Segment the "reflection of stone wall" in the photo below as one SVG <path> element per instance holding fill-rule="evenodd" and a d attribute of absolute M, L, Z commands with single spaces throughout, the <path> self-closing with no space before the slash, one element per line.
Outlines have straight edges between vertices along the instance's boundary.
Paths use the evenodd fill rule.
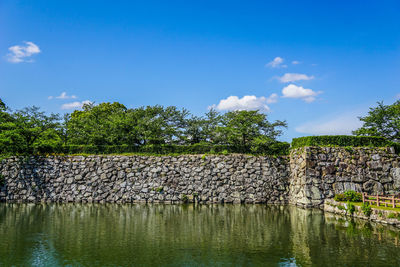
<path fill-rule="evenodd" d="M 291 156 L 290 167 L 292 171 L 292 176 L 290 180 L 289 193 L 290 202 L 293 203 L 308 206 L 317 206 L 323 203 L 324 199 L 332 198 L 337 193 L 341 193 L 347 190 L 354 190 L 360 192 L 366 192 L 370 194 L 400 194 L 400 157 L 394 153 L 393 148 L 348 148 L 326 147 L 307 147 L 295 150 L 291 152 Z"/>
<path fill-rule="evenodd" d="M 289 157 L 259 157 L 243 155 L 210 156 L 192 155 L 154 157 L 146 156 L 62 156 L 19 158 L 15 157 L 3 160 L 0 166 L 0 180 L 5 179 L 5 183 L 0 183 L 0 201 L 8 201 L 95 202 L 174 202 L 185 201 L 207 203 L 291 203 L 304 206 L 319 206 L 328 198 L 332 198 L 335 194 L 351 189 L 362 192 L 387 194 L 400 193 L 400 159 L 391 148 L 326 148 L 307 147 L 293 150 Z"/>
<path fill-rule="evenodd" d="M 355 218 L 359 218 L 372 221 L 386 224 L 395 225 L 396 227 L 400 227 L 400 219 L 396 216 L 392 216 L 398 213 L 389 210 L 378 209 L 371 206 L 371 214 L 368 216 L 365 215 L 360 206 L 356 205 L 354 206 L 355 210 L 352 214 L 347 211 L 348 206 L 347 203 L 338 202 L 332 199 L 325 200 L 323 210 L 332 213 L 340 214 L 344 216 L 349 216 Z"/>
<path fill-rule="evenodd" d="M 81 156 L 28 158 L 11 158 L 3 161 L 0 167 L 0 172 L 5 179 L 5 184 L 1 190 L 0 200 L 14 201 L 19 200 L 33 202 L 37 201 L 66 202 L 177 202 L 181 201 L 225 203 L 285 203 L 287 199 L 289 170 L 285 158 L 257 157 L 242 155 L 216 156 L 184 155 L 175 157 L 168 156 L 160 157 L 138 156 L 93 156 L 85 157 Z"/>

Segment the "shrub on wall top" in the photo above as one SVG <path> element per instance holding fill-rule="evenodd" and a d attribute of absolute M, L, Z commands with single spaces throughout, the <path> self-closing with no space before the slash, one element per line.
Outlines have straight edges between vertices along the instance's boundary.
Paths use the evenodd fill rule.
<path fill-rule="evenodd" d="M 36 148 L 33 152 L 33 154 L 59 153 L 70 154 L 111 154 L 130 153 L 161 154 L 197 154 L 214 153 L 218 154 L 220 153 L 224 154 L 231 153 L 249 153 L 261 155 L 287 155 L 290 147 L 290 143 L 274 141 L 267 144 L 255 146 L 257 148 L 253 150 L 253 146 L 229 145 L 222 145 L 206 143 L 199 143 L 191 145 L 159 144 L 137 146 L 133 145 L 85 145 L 43 146 Z"/>
<path fill-rule="evenodd" d="M 393 146 L 394 144 L 383 137 L 363 136 L 332 135 L 326 135 L 322 136 L 309 136 L 292 139 L 292 148 L 302 147 L 307 146 L 341 146 L 346 147 L 344 146 L 359 147 L 380 147 Z"/>

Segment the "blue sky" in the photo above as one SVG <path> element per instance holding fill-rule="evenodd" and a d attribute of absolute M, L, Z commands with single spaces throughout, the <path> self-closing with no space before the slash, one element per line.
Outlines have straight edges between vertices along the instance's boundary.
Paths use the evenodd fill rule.
<path fill-rule="evenodd" d="M 71 112 L 85 101 L 98 103 L 118 101 L 129 107 L 160 104 L 165 106 L 172 105 L 186 108 L 196 115 L 204 114 L 211 105 L 222 111 L 237 109 L 261 109 L 272 119 L 286 120 L 289 126 L 281 140 L 287 140 L 299 136 L 321 134 L 346 134 L 360 125 L 356 117 L 364 115 L 378 100 L 388 104 L 397 101 L 400 91 L 400 1 L 143 1 L 32 1 L 0 0 L 0 97 L 13 109 L 36 105 L 49 112 Z"/>

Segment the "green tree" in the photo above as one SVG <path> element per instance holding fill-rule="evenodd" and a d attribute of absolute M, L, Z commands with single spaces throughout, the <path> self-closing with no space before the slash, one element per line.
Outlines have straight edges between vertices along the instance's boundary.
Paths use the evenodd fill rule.
<path fill-rule="evenodd" d="M 271 151 L 287 150 L 287 145 L 276 141 L 276 137 L 282 133 L 281 128 L 286 127 L 286 122 L 282 121 L 268 122 L 267 115 L 256 111 L 236 111 L 228 112 L 222 115 L 212 108 L 203 117 L 193 116 L 185 109 L 179 109 L 174 106 L 164 107 L 159 105 L 128 109 L 120 103 L 85 104 L 81 110 L 77 110 L 70 114 L 65 114 L 63 120 L 56 114 L 47 115 L 36 107 L 30 107 L 12 113 L 0 98 L 0 153 L 41 152 L 60 152 L 64 146 L 87 145 L 82 151 L 98 152 L 115 151 L 114 147 L 110 150 L 102 150 L 111 146 L 121 146 L 118 151 L 130 151 L 128 147 L 136 148 L 141 146 L 154 145 L 155 150 L 161 150 L 165 148 L 157 146 L 167 144 L 181 145 L 209 143 L 201 149 L 218 144 L 231 146 L 236 151 L 260 153 Z M 71 147 L 72 151 L 80 151 L 80 148 Z M 149 152 L 154 148 L 149 147 Z"/>
<path fill-rule="evenodd" d="M 208 142 L 215 143 L 218 141 L 218 137 L 217 128 L 221 125 L 222 121 L 222 117 L 220 113 L 214 109 L 212 108 L 204 115 L 206 115 L 204 129 L 205 140 Z"/>
<path fill-rule="evenodd" d="M 5 104 L 1 98 L 0 99 L 0 112 L 4 112 L 6 109 L 7 108 Z"/>
<path fill-rule="evenodd" d="M 400 142 L 400 99 L 391 105 L 384 105 L 383 102 L 377 102 L 378 106 L 370 108 L 368 115 L 363 117 L 358 118 L 363 122 L 363 126 L 357 130 L 353 131 L 353 134 L 361 136 L 381 136 L 393 141 Z"/>
<path fill-rule="evenodd" d="M 68 138 L 68 143 L 76 145 L 93 145 L 97 146 L 110 145 L 119 145 L 124 143 L 124 139 L 128 136 L 124 135 L 128 129 L 125 128 L 127 108 L 123 105 L 114 101 L 114 103 L 102 103 L 98 105 L 94 105 L 93 103 L 85 104 L 82 111 L 76 110 L 71 114 L 69 119 L 66 123 L 67 129 L 65 133 Z"/>
<path fill-rule="evenodd" d="M 98 105 L 90 104 L 84 106 L 82 111 L 74 111 L 67 123 L 67 136 L 70 144 L 103 146 L 106 145 L 128 145 L 132 146 L 152 144 L 161 144 L 179 142 L 184 134 L 185 118 L 188 113 L 186 110 L 179 110 L 173 106 L 165 108 L 160 105 L 128 109 L 122 104 L 116 102 L 114 103 L 102 103 Z"/>
<path fill-rule="evenodd" d="M 225 113 L 222 117 L 222 126 L 218 126 L 216 130 L 218 140 L 221 144 L 225 142 L 230 145 L 246 147 L 250 146 L 254 139 L 261 136 L 268 139 L 275 140 L 277 136 L 281 135 L 282 133 L 281 127 L 287 127 L 286 121 L 276 121 L 272 123 L 267 120 L 267 115 L 258 111 L 244 111 L 233 111 Z"/>
<path fill-rule="evenodd" d="M 49 146 L 53 147 L 58 144 L 59 138 L 56 129 L 59 129 L 59 116 L 56 114 L 47 115 L 37 107 L 33 106 L 34 107 L 28 107 L 10 114 L 9 119 L 0 123 L 1 132 L 0 137 L 1 146 L 4 147 L 8 145 L 10 148 L 3 149 L 20 152 L 34 152 L 37 148 L 45 146 L 49 147 Z"/>
<path fill-rule="evenodd" d="M 185 143 L 194 144 L 202 142 L 205 142 L 207 137 L 205 130 L 207 123 L 207 122 L 204 118 L 195 116 L 192 116 L 192 117 L 186 120 L 186 127 L 185 125 L 186 130 L 184 134 L 185 138 L 184 141 Z"/>

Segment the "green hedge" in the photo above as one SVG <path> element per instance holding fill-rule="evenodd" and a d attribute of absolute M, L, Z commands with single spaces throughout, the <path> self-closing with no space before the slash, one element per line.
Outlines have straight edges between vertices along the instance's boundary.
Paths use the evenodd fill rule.
<path fill-rule="evenodd" d="M 187 154 L 224 153 L 247 153 L 265 155 L 288 155 L 290 144 L 286 142 L 273 142 L 267 146 L 259 147 L 256 151 L 249 146 L 216 145 L 205 143 L 201 143 L 190 145 L 169 145 L 165 144 L 159 145 L 146 145 L 140 146 L 118 145 L 66 145 L 62 146 L 58 145 L 41 145 L 35 146 L 32 150 L 24 152 L 30 154 L 107 154 L 134 153 L 159 154 Z"/>
<path fill-rule="evenodd" d="M 341 146 L 362 147 L 377 147 L 396 146 L 396 145 L 382 137 L 358 136 L 354 136 L 338 135 L 332 136 L 326 135 L 324 136 L 311 136 L 296 138 L 292 139 L 292 148 L 302 147 L 307 146 Z"/>

